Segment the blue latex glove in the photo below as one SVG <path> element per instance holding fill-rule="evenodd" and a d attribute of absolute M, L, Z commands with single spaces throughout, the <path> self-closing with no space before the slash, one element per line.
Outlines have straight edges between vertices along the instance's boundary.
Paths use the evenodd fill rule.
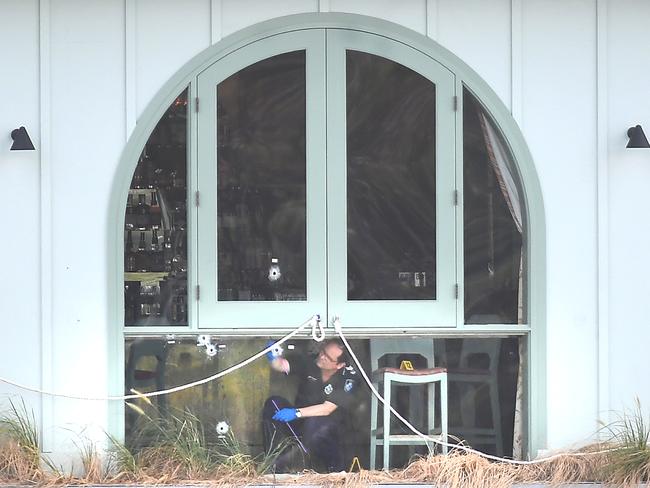
<path fill-rule="evenodd" d="M 277 412 L 272 418 L 274 420 L 288 423 L 296 419 L 297 417 L 295 408 L 283 408 Z"/>
<path fill-rule="evenodd" d="M 273 362 L 277 358 L 281 357 L 282 351 L 281 347 L 278 347 L 277 350 L 272 349 L 267 352 L 266 356 L 269 362 Z M 266 347 L 272 346 L 277 341 L 270 340 L 269 342 L 268 340 Z"/>

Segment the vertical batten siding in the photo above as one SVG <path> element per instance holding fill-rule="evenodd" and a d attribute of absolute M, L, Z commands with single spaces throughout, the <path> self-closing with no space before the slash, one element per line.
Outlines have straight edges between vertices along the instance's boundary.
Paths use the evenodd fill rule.
<path fill-rule="evenodd" d="M 173 0 L 137 0 L 136 5 L 135 19 L 137 69 L 136 74 L 137 98 L 137 114 L 140 115 L 151 99 L 168 79 L 190 59 L 211 44 L 211 4 L 209 0 L 188 0 L 181 2 Z"/>
<path fill-rule="evenodd" d="M 284 0 L 280 2 L 252 0 L 222 0 L 222 34 L 224 37 L 243 28 L 272 18 L 301 13 L 310 13 L 319 11 L 319 0 Z"/>
<path fill-rule="evenodd" d="M 650 342 L 650 301 L 648 297 L 650 290 L 650 197 L 650 149 L 625 149 L 628 139 L 625 133 L 630 126 L 641 124 L 650 138 L 650 22 L 650 3 L 642 0 L 617 0 L 609 3 L 608 14 L 607 60 L 608 118 L 607 143 L 609 162 L 609 294 L 609 377 L 611 408 L 620 411 L 624 406 L 631 407 L 634 396 L 638 396 L 646 413 L 650 408 L 650 377 L 647 373 L 648 349 Z"/>
<path fill-rule="evenodd" d="M 430 38 L 434 40 L 438 40 L 439 20 L 439 0 L 426 0 L 426 35 Z"/>
<path fill-rule="evenodd" d="M 50 0 L 40 0 L 39 5 L 39 101 L 41 138 L 40 145 L 40 237 L 40 277 L 40 328 L 41 332 L 40 355 L 40 388 L 45 391 L 51 391 L 53 382 L 52 337 L 53 333 L 52 300 L 52 218 L 51 157 L 50 153 L 51 143 L 51 71 Z M 46 452 L 53 450 L 53 433 L 50 427 L 53 423 L 53 399 L 42 394 L 40 406 L 42 410 L 41 431 L 42 449 Z"/>
<path fill-rule="evenodd" d="M 39 386 L 41 381 L 41 357 L 40 303 L 41 298 L 40 277 L 40 205 L 39 192 L 41 144 L 39 102 L 39 5 L 37 0 L 5 0 L 0 8 L 0 43 L 2 54 L 0 69 L 0 91 L 3 95 L 0 115 L 0 206 L 2 213 L 0 236 L 0 294 L 2 359 L 0 359 L 0 376 L 11 376 L 19 382 Z M 35 151 L 9 151 L 12 141 L 10 137 L 11 131 L 21 126 L 25 126 L 35 146 Z M 38 396 L 24 393 L 17 389 L 0 384 L 0 392 L 22 396 L 34 410 L 37 421 L 41 422 L 41 409 Z M 0 411 L 6 411 L 8 405 L 6 396 L 0 394 Z M 26 364 L 30 367 L 14 367 Z"/>
<path fill-rule="evenodd" d="M 499 96 L 505 105 L 510 108 L 511 84 L 511 67 L 510 63 L 511 41 L 511 17 L 510 0 L 490 0 L 490 8 L 485 8 L 485 2 L 478 0 L 459 2 L 447 0 L 438 0 L 438 42 L 451 51 L 471 67 L 483 78 Z"/>
<path fill-rule="evenodd" d="M 563 446 L 589 438 L 597 430 L 597 336 L 596 297 L 597 230 L 596 185 L 597 168 L 596 145 L 597 126 L 596 111 L 596 6 L 593 0 L 575 0 L 559 3 L 542 0 L 528 0 L 523 3 L 522 53 L 523 109 L 524 133 L 533 156 L 544 193 L 547 228 L 547 315 L 548 441 L 551 446 Z M 579 408 L 569 406 L 576 399 L 581 399 Z"/>
<path fill-rule="evenodd" d="M 223 38 L 222 32 L 222 16 L 223 18 L 222 10 L 223 0 L 210 0 L 210 17 L 211 39 L 211 44 L 214 44 Z"/>
<path fill-rule="evenodd" d="M 137 118 L 137 49 L 136 43 L 137 39 L 136 34 L 136 4 L 137 0 L 124 0 L 124 37 L 125 63 L 124 67 L 125 99 L 125 137 L 127 142 L 135 127 Z"/>
<path fill-rule="evenodd" d="M 330 0 L 330 12 L 340 12 L 351 13 L 375 17 L 399 24 L 422 34 L 426 35 L 427 30 L 426 0 L 413 0 L 397 3 L 393 0 Z"/>
<path fill-rule="evenodd" d="M 72 391 L 89 395 L 104 395 L 107 390 L 107 331 L 106 314 L 107 306 L 107 210 L 111 182 L 124 142 L 125 127 L 124 54 L 124 3 L 116 2 L 76 0 L 50 3 L 50 127 L 51 141 L 49 151 L 51 184 L 52 320 L 52 389 L 56 391 Z M 97 428 L 86 430 L 87 436 L 105 440 L 101 429 L 106 421 L 106 403 L 97 401 L 90 409 L 86 402 L 55 399 L 52 423 L 44 429 L 53 436 L 53 448 L 60 454 L 66 450 L 74 451 L 74 446 L 67 441 L 72 435 L 61 428 L 82 429 L 87 424 Z"/>
<path fill-rule="evenodd" d="M 598 281 L 597 315 L 598 325 L 598 414 L 600 422 L 607 423 L 611 420 L 611 409 L 609 385 L 609 236 L 609 190 L 607 124 L 608 104 L 607 98 L 608 92 L 607 56 L 608 52 L 608 25 L 607 0 L 597 0 L 597 17 L 596 21 L 597 31 L 597 150 L 597 164 L 598 168 L 596 204 L 598 215 L 598 235 L 597 239 L 598 251 L 597 271 Z"/>

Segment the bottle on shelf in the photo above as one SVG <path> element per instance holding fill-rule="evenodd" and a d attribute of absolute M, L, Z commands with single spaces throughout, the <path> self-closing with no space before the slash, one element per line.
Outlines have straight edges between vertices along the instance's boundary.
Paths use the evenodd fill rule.
<path fill-rule="evenodd" d="M 172 322 L 181 323 L 187 323 L 187 312 L 186 295 L 185 297 L 186 290 L 182 287 L 178 287 L 175 291 L 172 299 L 171 308 L 171 315 L 170 317 Z"/>
<path fill-rule="evenodd" d="M 149 255 L 148 257 L 146 240 L 144 231 L 140 231 L 140 237 L 137 252 L 138 250 L 137 261 L 137 270 L 140 272 L 146 272 L 150 270 Z"/>
<path fill-rule="evenodd" d="M 146 196 L 143 192 L 138 195 L 138 203 L 136 209 L 136 218 L 137 226 L 139 230 L 146 230 L 150 225 L 150 206 L 146 202 Z"/>
<path fill-rule="evenodd" d="M 152 189 L 154 188 L 155 172 L 156 166 L 153 160 L 149 155 L 145 148 L 145 155 L 142 162 L 143 166 L 144 179 L 143 186 L 145 188 Z"/>
<path fill-rule="evenodd" d="M 132 181 L 131 188 L 136 189 L 140 189 L 144 187 L 143 167 L 141 164 L 142 156 L 136 167 Z"/>
<path fill-rule="evenodd" d="M 125 247 L 125 253 L 131 253 L 133 250 L 133 239 L 132 230 L 127 230 L 127 235 Z"/>
<path fill-rule="evenodd" d="M 127 238 L 125 246 L 125 272 L 132 272 L 136 270 L 136 260 L 135 255 L 133 251 L 133 243 L 132 230 L 127 230 Z"/>
<path fill-rule="evenodd" d="M 176 169 L 173 169 L 170 174 L 171 178 L 171 186 L 174 188 L 185 188 L 185 181 L 184 176 L 181 172 Z"/>
<path fill-rule="evenodd" d="M 180 201 L 174 203 L 172 214 L 172 221 L 171 225 L 174 230 L 184 231 L 186 228 L 187 210 L 185 201 Z"/>
<path fill-rule="evenodd" d="M 159 241 L 157 228 L 153 228 L 152 232 L 152 236 L 151 240 L 150 249 L 151 252 L 155 252 L 159 251 L 160 248 L 158 240 Z"/>
<path fill-rule="evenodd" d="M 152 190 L 150 197 L 149 218 L 151 227 L 155 229 L 159 228 L 161 224 L 161 208 L 159 204 L 157 192 Z"/>
<path fill-rule="evenodd" d="M 127 204 L 125 214 L 125 228 L 131 230 L 136 228 L 136 219 L 135 208 L 133 204 L 133 194 L 129 193 L 127 197 Z"/>
<path fill-rule="evenodd" d="M 150 270 L 156 272 L 164 270 L 163 256 L 163 252 L 159 240 L 158 231 L 155 227 L 152 231 L 152 237 L 150 247 Z"/>
<path fill-rule="evenodd" d="M 125 290 L 125 325 L 135 325 L 139 314 L 139 306 L 138 299 L 140 287 L 140 283 L 136 281 L 125 281 L 124 292 Z"/>
<path fill-rule="evenodd" d="M 169 272 L 172 270 L 172 262 L 174 255 L 173 249 L 173 245 L 171 239 L 171 230 L 164 230 L 163 255 L 163 270 Z"/>
<path fill-rule="evenodd" d="M 171 268 L 171 273 L 175 276 L 179 274 L 187 273 L 187 254 L 185 248 L 185 241 L 186 237 L 184 233 L 181 233 L 176 243 L 176 248 L 172 259 Z"/>

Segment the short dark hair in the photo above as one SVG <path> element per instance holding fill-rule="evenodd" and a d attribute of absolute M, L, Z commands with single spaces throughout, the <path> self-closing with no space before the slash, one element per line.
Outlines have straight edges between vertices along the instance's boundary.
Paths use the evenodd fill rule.
<path fill-rule="evenodd" d="M 335 344 L 341 351 L 341 353 L 337 359 L 337 363 L 344 363 L 349 367 L 351 359 L 348 351 L 345 345 L 341 340 L 336 338 L 332 338 L 327 340 L 322 343 L 321 348 L 322 349 L 331 344 Z"/>

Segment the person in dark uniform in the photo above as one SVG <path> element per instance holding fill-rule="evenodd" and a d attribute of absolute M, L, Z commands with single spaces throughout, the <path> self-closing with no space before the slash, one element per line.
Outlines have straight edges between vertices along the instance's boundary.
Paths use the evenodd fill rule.
<path fill-rule="evenodd" d="M 349 365 L 350 359 L 343 343 L 335 338 L 322 343 L 318 355 L 315 360 L 299 356 L 287 358 L 281 357 L 277 351 L 270 351 L 268 355 L 272 369 L 297 377 L 299 381 L 297 396 L 293 404 L 280 396 L 274 396 L 266 400 L 263 410 L 263 425 L 265 449 L 270 452 L 271 444 L 276 445 L 284 438 L 293 437 L 295 433 L 300 439 L 313 466 L 332 472 L 345 470 L 345 461 L 342 443 L 341 427 L 353 399 L 353 394 L 356 384 L 356 371 Z M 291 466 L 293 450 L 289 449 L 278 457 L 276 464 L 276 472 L 284 472 Z"/>

